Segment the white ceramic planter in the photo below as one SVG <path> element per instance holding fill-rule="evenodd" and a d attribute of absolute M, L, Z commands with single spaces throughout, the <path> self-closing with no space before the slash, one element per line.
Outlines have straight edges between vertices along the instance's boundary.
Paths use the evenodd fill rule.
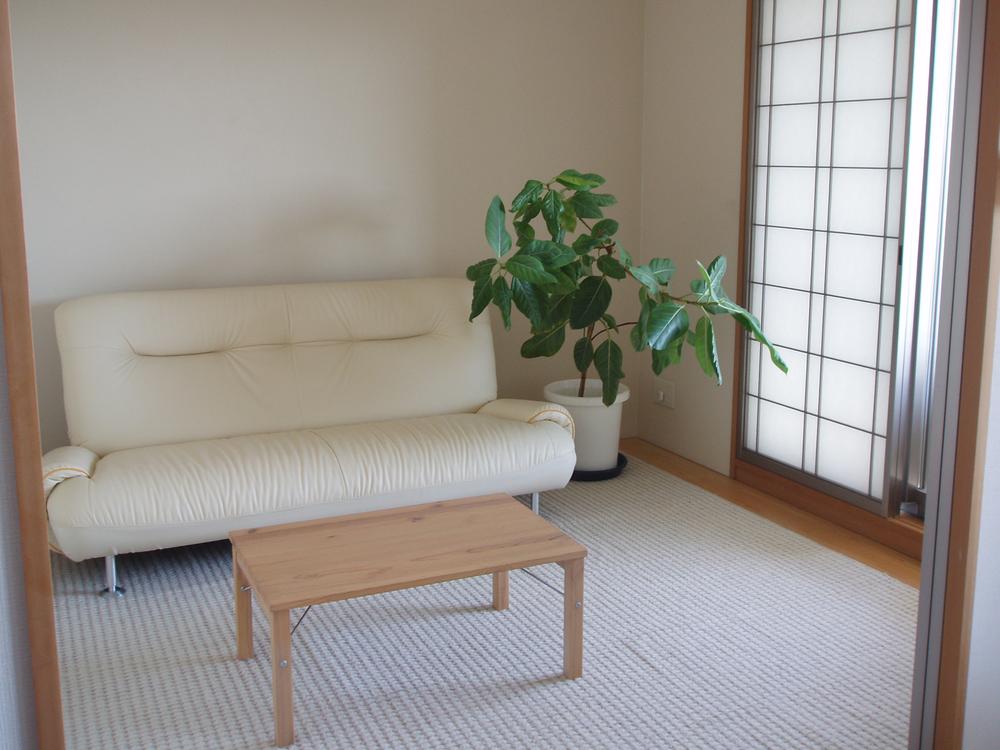
<path fill-rule="evenodd" d="M 575 446 L 577 457 L 576 470 L 581 471 L 597 471 L 611 469 L 617 465 L 618 447 L 620 435 L 622 404 L 631 396 L 628 387 L 621 384 L 615 402 L 609 407 L 602 403 L 602 385 L 600 379 L 587 379 L 583 398 L 578 396 L 579 379 L 555 381 L 544 387 L 544 399 L 564 406 L 573 417 L 576 429 Z"/>

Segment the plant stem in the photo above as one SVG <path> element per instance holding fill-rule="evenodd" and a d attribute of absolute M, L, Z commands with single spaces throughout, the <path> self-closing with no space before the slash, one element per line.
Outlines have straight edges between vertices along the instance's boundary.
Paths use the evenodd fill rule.
<path fill-rule="evenodd" d="M 581 372 L 578 393 L 578 397 L 583 397 L 585 393 L 586 382 L 589 369 L 589 364 L 588 367 Z M 586 330 L 586 336 L 592 340 L 595 324 L 591 324 Z"/>
<path fill-rule="evenodd" d="M 590 336 L 590 340 L 593 341 L 596 337 L 613 329 L 609 327 L 603 329 Z M 618 323 L 616 328 L 621 328 L 626 326 L 637 325 L 638 321 L 629 321 L 631 322 Z"/>

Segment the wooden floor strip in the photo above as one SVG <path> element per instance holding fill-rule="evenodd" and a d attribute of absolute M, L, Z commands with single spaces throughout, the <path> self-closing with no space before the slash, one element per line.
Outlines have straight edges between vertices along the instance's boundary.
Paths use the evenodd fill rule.
<path fill-rule="evenodd" d="M 622 451 L 693 484 L 820 544 L 885 573 L 913 587 L 918 587 L 920 578 L 920 562 L 914 559 L 865 537 L 791 505 L 735 480 L 638 438 L 626 438 L 620 443 Z"/>

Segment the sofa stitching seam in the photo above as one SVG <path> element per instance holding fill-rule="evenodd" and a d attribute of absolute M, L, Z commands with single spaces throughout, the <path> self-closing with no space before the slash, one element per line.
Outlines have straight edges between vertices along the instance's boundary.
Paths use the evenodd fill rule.
<path fill-rule="evenodd" d="M 318 439 L 326 446 L 337 465 L 340 472 L 342 488 L 346 496 L 346 475 L 338 454 L 330 443 L 318 432 L 312 429 L 307 429 L 306 432 L 313 435 Z"/>
<path fill-rule="evenodd" d="M 283 298 L 285 305 L 287 340 L 290 351 L 292 373 L 295 391 L 296 403 L 298 408 L 300 425 L 305 422 L 305 417 L 304 413 L 296 360 L 296 350 L 292 340 L 293 337 L 290 310 L 290 306 L 287 287 L 283 285 L 282 290 Z"/>
<path fill-rule="evenodd" d="M 88 478 L 92 478 L 92 474 L 80 468 L 71 466 L 61 466 L 59 467 L 55 467 L 44 473 L 42 477 L 43 481 L 49 478 L 54 474 L 63 471 L 73 471 L 79 473 L 77 474 Z"/>

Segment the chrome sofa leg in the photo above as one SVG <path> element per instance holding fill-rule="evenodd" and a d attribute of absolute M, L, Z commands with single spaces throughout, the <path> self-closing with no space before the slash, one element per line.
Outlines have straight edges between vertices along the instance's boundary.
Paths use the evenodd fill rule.
<path fill-rule="evenodd" d="M 531 498 L 531 508 L 534 513 L 539 514 L 540 512 L 540 492 L 533 492 Z"/>
<path fill-rule="evenodd" d="M 105 556 L 105 580 L 106 586 L 101 592 L 102 596 L 112 594 L 116 597 L 120 597 L 124 594 L 125 589 L 118 585 L 116 563 L 116 557 L 112 555 Z"/>

